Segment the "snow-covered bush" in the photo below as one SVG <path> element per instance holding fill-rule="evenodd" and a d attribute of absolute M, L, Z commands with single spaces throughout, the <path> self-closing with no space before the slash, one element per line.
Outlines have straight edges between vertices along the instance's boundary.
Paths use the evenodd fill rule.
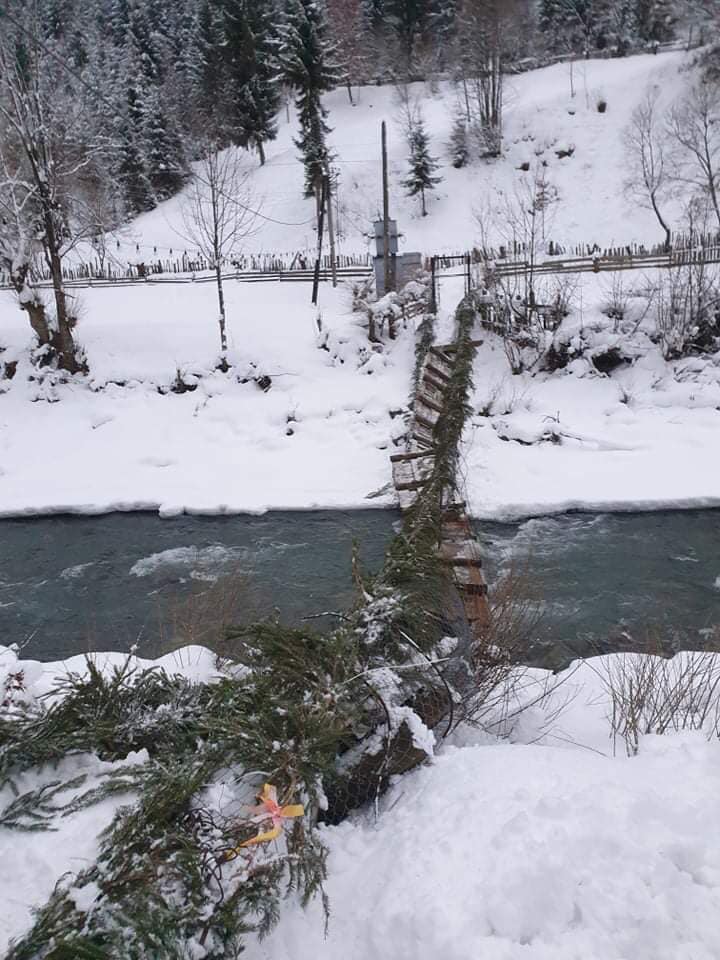
<path fill-rule="evenodd" d="M 611 704 L 610 722 L 614 742 L 622 741 L 628 754 L 637 754 L 641 737 L 648 734 L 660 735 L 678 730 L 700 730 L 711 736 L 720 736 L 720 657 L 715 652 L 691 651 L 668 659 L 654 654 L 638 653 L 621 654 L 604 659 L 600 668 L 600 676 L 609 695 Z"/>
<path fill-rule="evenodd" d="M 652 291 L 652 299 L 657 338 L 666 359 L 678 359 L 694 349 L 707 349 L 713 347 L 720 336 L 720 286 L 717 269 L 703 263 L 695 263 L 669 269 L 661 274 Z"/>
<path fill-rule="evenodd" d="M 368 326 L 368 339 L 372 342 L 379 342 L 385 333 L 390 340 L 396 339 L 400 330 L 407 328 L 409 321 L 427 311 L 429 300 L 429 277 L 421 273 L 398 291 L 391 291 L 375 302 L 370 301 L 370 288 L 359 291 L 354 301 L 354 309 L 366 314 Z"/>

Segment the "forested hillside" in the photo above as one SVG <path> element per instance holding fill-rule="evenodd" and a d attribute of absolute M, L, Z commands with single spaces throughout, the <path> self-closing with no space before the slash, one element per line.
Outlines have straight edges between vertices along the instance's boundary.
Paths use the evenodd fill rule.
<path fill-rule="evenodd" d="M 481 77 L 564 54 L 625 53 L 670 40 L 694 26 L 697 38 L 712 25 L 714 0 L 687 4 L 672 0 L 452 0 L 246 0 L 9 0 L 1 6 L 5 74 L 16 64 L 23 76 L 40 75 L 51 104 L 53 122 L 66 125 L 75 149 L 82 152 L 82 194 L 92 202 L 98 229 L 151 207 L 176 192 L 188 175 L 189 165 L 210 141 L 222 145 L 233 143 L 253 149 L 262 164 L 265 145 L 276 137 L 278 112 L 291 97 L 301 100 L 303 128 L 297 144 L 309 169 L 309 190 L 313 185 L 313 165 L 321 163 L 326 129 L 320 95 L 335 86 L 346 85 L 351 99 L 353 86 L 378 81 L 402 81 L 444 75 L 467 86 Z"/>

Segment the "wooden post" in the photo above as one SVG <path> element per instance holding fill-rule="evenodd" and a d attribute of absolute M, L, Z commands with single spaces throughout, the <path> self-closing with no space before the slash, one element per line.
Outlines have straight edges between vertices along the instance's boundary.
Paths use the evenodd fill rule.
<path fill-rule="evenodd" d="M 386 123 L 382 120 L 381 129 L 382 154 L 383 200 L 383 243 L 384 249 L 383 253 L 384 267 L 384 293 L 386 294 L 395 287 L 392 281 L 390 256 L 389 205 L 389 191 Z"/>
<path fill-rule="evenodd" d="M 329 244 L 330 250 L 332 283 L 333 288 L 337 288 L 337 272 L 335 242 L 334 217 L 332 205 L 331 179 L 329 168 L 324 177 L 325 185 L 325 194 L 327 206 Z"/>
<path fill-rule="evenodd" d="M 326 193 L 326 181 L 324 176 L 322 180 L 318 225 L 318 246 L 313 283 L 312 296 L 312 304 L 317 306 L 320 275 L 324 226 L 325 199 Z"/>
<path fill-rule="evenodd" d="M 431 294 L 430 309 L 433 314 L 437 313 L 436 281 L 436 256 L 431 256 Z"/>

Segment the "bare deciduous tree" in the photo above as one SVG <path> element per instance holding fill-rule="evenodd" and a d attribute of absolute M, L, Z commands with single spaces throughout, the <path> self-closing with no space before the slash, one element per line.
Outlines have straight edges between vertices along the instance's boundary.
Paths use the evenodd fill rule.
<path fill-rule="evenodd" d="M 62 269 L 62 258 L 84 233 L 75 216 L 76 198 L 83 173 L 93 162 L 93 150 L 79 133 L 77 91 L 69 92 L 67 80 L 46 56 L 37 21 L 30 18 L 29 25 L 35 43 L 27 43 L 22 61 L 7 34 L 0 37 L 0 134 L 3 148 L 0 187 L 0 222 L 2 259 L 47 359 L 70 373 L 82 372 L 86 367 L 85 360 L 73 337 L 75 322 L 64 287 Z M 52 314 L 30 285 L 30 266 L 38 244 L 42 250 L 52 279 L 55 310 Z"/>
<path fill-rule="evenodd" d="M 658 94 L 650 90 L 633 112 L 630 124 L 624 135 L 625 150 L 629 169 L 629 175 L 626 182 L 626 193 L 641 206 L 653 211 L 665 235 L 665 246 L 669 251 L 671 243 L 671 228 L 661 209 L 671 190 L 668 166 L 668 155 L 667 135 L 658 115 Z"/>
<path fill-rule="evenodd" d="M 241 244 L 252 232 L 257 214 L 248 185 L 248 174 L 242 169 L 237 148 L 233 147 L 221 151 L 217 142 L 207 141 L 198 165 L 195 178 L 188 191 L 183 207 L 184 237 L 198 248 L 204 258 L 210 262 L 215 273 L 217 289 L 222 369 L 227 369 L 227 336 L 226 311 L 222 273 L 223 266 L 232 256 L 241 253 Z"/>
<path fill-rule="evenodd" d="M 696 189 L 708 197 L 720 227 L 720 84 L 711 82 L 699 82 L 671 109 L 668 119 L 668 130 L 676 146 L 678 169 L 675 175 L 678 181 Z"/>
<path fill-rule="evenodd" d="M 513 4 L 496 0 L 460 0 L 456 16 L 456 39 L 455 76 L 461 90 L 467 121 L 475 126 L 481 154 L 488 156 L 498 156 L 501 148 L 502 133 L 504 36 L 512 12 Z"/>
<path fill-rule="evenodd" d="M 720 331 L 720 279 L 716 265 L 707 263 L 701 241 L 707 232 L 707 226 L 711 213 L 706 199 L 697 199 L 689 204 L 685 216 L 685 228 L 691 247 L 695 247 L 692 258 L 682 265 L 671 267 L 662 272 L 650 291 L 650 299 L 655 315 L 658 340 L 666 360 L 684 356 L 690 348 L 703 349 L 714 346 Z"/>
<path fill-rule="evenodd" d="M 343 64 L 344 80 L 350 103 L 354 105 L 352 89 L 353 84 L 359 85 L 367 81 L 368 66 L 371 59 L 368 55 L 368 39 L 363 9 L 362 0 L 328 0 L 328 19 L 331 36 L 336 46 L 339 62 Z"/>

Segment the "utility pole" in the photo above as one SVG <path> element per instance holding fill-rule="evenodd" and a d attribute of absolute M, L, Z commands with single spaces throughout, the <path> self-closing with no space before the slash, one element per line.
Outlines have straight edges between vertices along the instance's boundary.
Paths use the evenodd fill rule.
<path fill-rule="evenodd" d="M 386 122 L 382 121 L 381 129 L 382 151 L 383 202 L 383 246 L 384 268 L 384 291 L 386 295 L 395 286 L 391 275 L 389 213 L 389 191 Z"/>
<path fill-rule="evenodd" d="M 312 304 L 317 306 L 322 254 L 322 250 L 324 226 L 324 220 L 326 193 L 326 178 L 322 177 L 319 212 L 318 225 L 318 240 L 317 257 L 315 265 L 312 294 Z"/>
<path fill-rule="evenodd" d="M 335 242 L 334 216 L 333 207 L 333 200 L 331 190 L 331 174 L 328 166 L 324 177 L 326 204 L 327 202 L 328 227 L 331 267 L 332 284 L 335 289 L 337 286 L 337 272 Z"/>

